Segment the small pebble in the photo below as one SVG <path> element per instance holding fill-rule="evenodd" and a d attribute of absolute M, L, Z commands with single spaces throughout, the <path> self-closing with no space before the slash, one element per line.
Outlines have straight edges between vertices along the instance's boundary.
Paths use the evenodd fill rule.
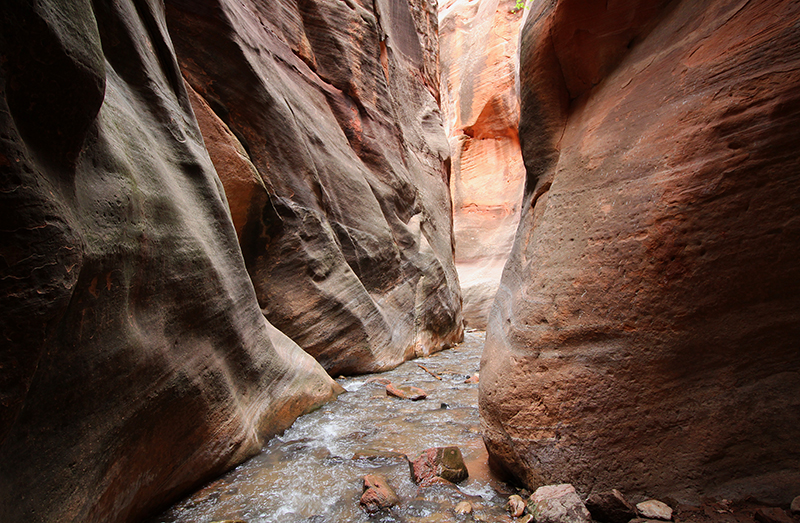
<path fill-rule="evenodd" d="M 791 503 L 790 509 L 792 513 L 796 515 L 800 515 L 800 496 L 796 496 Z"/>
<path fill-rule="evenodd" d="M 508 500 L 505 506 L 506 509 L 512 517 L 518 517 L 522 515 L 526 508 L 526 504 L 524 500 L 518 495 L 511 495 Z"/>
<path fill-rule="evenodd" d="M 455 513 L 460 515 L 469 514 L 473 512 L 473 508 L 470 502 L 466 501 L 460 501 L 455 507 Z"/>

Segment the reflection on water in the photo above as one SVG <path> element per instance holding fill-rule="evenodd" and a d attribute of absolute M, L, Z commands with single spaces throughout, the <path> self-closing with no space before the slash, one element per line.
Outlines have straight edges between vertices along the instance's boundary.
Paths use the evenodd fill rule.
<path fill-rule="evenodd" d="M 511 521 L 502 510 L 503 501 L 495 489 L 508 490 L 489 475 L 487 457 L 480 435 L 477 402 L 478 384 L 465 384 L 465 379 L 478 371 L 484 336 L 483 332 L 467 332 L 463 343 L 454 349 L 405 363 L 393 371 L 338 380 L 347 391 L 335 401 L 299 419 L 283 435 L 273 438 L 262 453 L 243 464 L 152 521 L 156 523 L 204 523 L 222 520 L 240 520 L 250 523 L 332 522 Z M 411 480 L 407 461 L 384 451 L 400 452 L 415 460 L 428 447 L 459 445 L 471 475 L 455 489 L 439 485 L 421 492 Z M 402 500 L 401 505 L 384 514 L 368 517 L 359 507 L 364 474 L 383 474 Z M 388 397 L 382 384 L 368 381 L 375 376 L 387 378 L 397 385 L 414 385 L 428 392 L 428 399 L 415 402 Z M 471 517 L 455 516 L 452 507 L 465 498 L 477 509 Z M 420 364 L 441 378 L 437 379 L 421 368 Z M 364 453 L 365 457 L 353 459 L 355 453 Z"/>

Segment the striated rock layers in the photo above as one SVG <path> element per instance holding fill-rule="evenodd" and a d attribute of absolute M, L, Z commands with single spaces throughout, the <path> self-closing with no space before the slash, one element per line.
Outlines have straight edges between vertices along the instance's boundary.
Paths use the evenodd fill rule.
<path fill-rule="evenodd" d="M 516 0 L 449 0 L 441 2 L 439 12 L 442 84 L 442 109 L 453 155 L 450 181 L 454 210 L 454 230 L 456 241 L 456 263 L 463 292 L 465 321 L 469 327 L 484 328 L 499 283 L 502 270 L 511 248 L 519 217 L 525 176 L 518 136 L 519 107 L 516 80 L 518 34 L 523 11 L 516 8 Z"/>
<path fill-rule="evenodd" d="M 490 320 L 481 372 L 480 407 L 491 460 L 519 476 L 529 487 L 569 480 L 584 494 L 616 487 L 635 499 L 645 494 L 690 500 L 699 494 L 735 499 L 750 494 L 763 501 L 787 504 L 800 489 L 800 175 L 800 4 L 789 0 L 618 1 L 533 1 L 522 35 L 520 135 L 527 173 L 523 215 Z"/>
<path fill-rule="evenodd" d="M 288 426 L 300 414 L 332 398 L 339 388 L 310 356 L 264 320 L 239 249 L 222 190 L 193 115 L 158 2 L 121 0 L 106 2 L 40 0 L 36 2 L 4 2 L 0 11 L 0 316 L 0 520 L 6 522 L 139 522 L 147 513 L 261 449 L 264 439 Z"/>
<path fill-rule="evenodd" d="M 438 106 L 437 19 L 429 0 L 306 0 L 298 1 L 166 0 L 168 22 L 184 76 L 194 91 L 193 102 L 206 142 L 226 190 L 245 260 L 265 316 L 320 362 L 332 374 L 379 371 L 390 368 L 415 355 L 431 353 L 461 339 L 461 299 L 453 259 L 452 219 L 448 186 L 449 151 Z"/>

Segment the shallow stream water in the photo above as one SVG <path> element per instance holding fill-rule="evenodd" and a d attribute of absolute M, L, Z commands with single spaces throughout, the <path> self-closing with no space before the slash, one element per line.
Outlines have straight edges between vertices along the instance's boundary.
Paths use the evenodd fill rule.
<path fill-rule="evenodd" d="M 502 507 L 510 489 L 492 476 L 488 469 L 486 452 L 480 434 L 477 404 L 478 384 L 464 382 L 478 371 L 484 336 L 483 332 L 467 332 L 463 343 L 452 349 L 408 362 L 389 372 L 338 379 L 346 391 L 338 399 L 299 419 L 281 435 L 272 439 L 261 454 L 251 459 L 154 519 L 150 523 L 205 523 L 228 520 L 251 523 L 340 522 L 444 522 L 469 521 L 502 522 L 511 521 Z M 406 459 L 379 454 L 383 452 L 402 453 L 413 461 L 427 448 L 452 445 L 460 447 L 469 471 L 469 478 L 455 487 L 437 485 L 420 490 L 411 480 Z M 402 500 L 397 507 L 370 517 L 359 506 L 365 474 L 382 474 Z M 413 401 L 387 396 L 384 384 L 369 380 L 376 377 L 385 378 L 399 386 L 411 385 L 424 389 L 427 399 Z M 475 511 L 467 516 L 454 514 L 454 505 L 463 500 L 469 500 Z M 365 453 L 371 457 L 353 459 L 357 453 Z"/>

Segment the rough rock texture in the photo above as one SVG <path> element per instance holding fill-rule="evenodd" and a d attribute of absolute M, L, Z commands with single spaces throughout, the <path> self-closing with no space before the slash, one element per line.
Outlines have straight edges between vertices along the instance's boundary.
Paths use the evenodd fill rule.
<path fill-rule="evenodd" d="M 103 2 L 42 0 L 37 2 L 4 1 L 0 10 L 0 334 L 0 522 L 139 522 L 147 513 L 261 449 L 264 439 L 289 425 L 295 417 L 333 397 L 338 387 L 310 356 L 264 320 L 243 260 L 221 187 L 195 121 L 158 2 L 128 1 Z"/>
<path fill-rule="evenodd" d="M 367 513 L 372 514 L 376 513 L 382 510 L 388 509 L 398 504 L 399 500 L 398 496 L 388 483 L 384 476 L 373 474 L 369 474 L 363 477 L 364 483 L 364 491 L 360 500 L 360 505 Z"/>
<path fill-rule="evenodd" d="M 412 480 L 417 484 L 429 482 L 431 479 L 440 478 L 450 482 L 457 483 L 462 481 L 468 477 L 468 470 L 463 460 L 462 454 L 459 448 L 455 446 L 448 447 L 439 447 L 428 449 L 416 460 L 409 463 Z"/>
<path fill-rule="evenodd" d="M 640 516 L 645 519 L 649 519 L 669 521 L 672 517 L 673 510 L 666 504 L 657 500 L 647 500 L 637 504 L 636 508 Z"/>
<path fill-rule="evenodd" d="M 553 481 L 571 481 L 582 494 L 618 487 L 632 497 L 647 495 L 691 501 L 701 494 L 729 500 L 751 495 L 767 503 L 786 504 L 800 489 L 800 284 L 800 58 L 800 3 L 789 1 L 562 1 L 534 1 L 522 33 L 520 133 L 527 174 L 523 214 L 490 321 L 481 371 L 480 404 L 486 443 L 493 463 L 513 472 L 530 487 Z"/>
<path fill-rule="evenodd" d="M 226 190 L 245 259 L 265 316 L 334 374 L 386 370 L 413 356 L 433 352 L 460 340 L 462 333 L 461 298 L 453 260 L 452 222 L 448 184 L 449 152 L 438 106 L 437 19 L 429 0 L 307 0 L 299 1 L 167 0 L 167 18 L 184 76 L 195 92 L 193 102 L 210 152 Z"/>
<path fill-rule="evenodd" d="M 530 497 L 528 503 L 528 512 L 536 523 L 591 523 L 592 519 L 590 514 L 571 484 L 540 486 Z"/>
<path fill-rule="evenodd" d="M 456 241 L 456 263 L 463 292 L 465 321 L 469 327 L 484 328 L 500 279 L 502 268 L 510 252 L 519 217 L 525 176 L 518 136 L 519 107 L 516 80 L 518 33 L 524 12 L 515 8 L 517 0 L 441 0 L 439 10 L 440 46 L 442 81 L 442 110 L 453 156 L 451 182 L 454 211 L 454 229 Z"/>

